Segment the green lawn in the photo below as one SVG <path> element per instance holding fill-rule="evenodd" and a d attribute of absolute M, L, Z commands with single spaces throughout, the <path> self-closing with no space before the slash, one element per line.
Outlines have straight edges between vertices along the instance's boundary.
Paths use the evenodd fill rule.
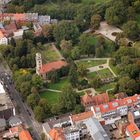
<path fill-rule="evenodd" d="M 45 46 L 47 45 L 44 45 L 44 48 L 40 51 L 42 55 L 43 63 L 45 63 L 53 61 L 59 60 L 60 58 L 56 51 L 49 45 Z"/>
<path fill-rule="evenodd" d="M 117 68 L 118 67 L 114 66 L 110 63 L 109 64 L 110 67 L 116 75 L 118 75 Z"/>
<path fill-rule="evenodd" d="M 98 75 L 97 74 L 96 72 L 92 72 L 87 74 L 87 78 L 90 79 L 94 78 Z"/>
<path fill-rule="evenodd" d="M 106 69 L 100 70 L 97 72 L 101 78 L 108 78 L 113 77 L 113 76 L 109 69 L 108 68 Z"/>
<path fill-rule="evenodd" d="M 46 98 L 49 104 L 54 104 L 58 102 L 59 97 L 61 93 L 49 91 L 44 91 L 40 93 L 40 97 L 42 98 Z"/>
<path fill-rule="evenodd" d="M 102 85 L 101 87 L 96 89 L 96 91 L 101 92 L 105 92 L 106 90 L 114 88 L 116 84 L 117 83 L 113 82 L 111 83 Z"/>
<path fill-rule="evenodd" d="M 60 91 L 64 88 L 69 84 L 69 82 L 67 78 L 63 79 L 62 79 L 57 83 L 53 84 L 53 83 L 48 84 L 48 87 L 49 89 L 60 90 Z"/>
<path fill-rule="evenodd" d="M 86 68 L 88 68 L 96 66 L 103 64 L 104 64 L 108 61 L 104 60 L 88 60 L 90 61 L 84 60 L 80 60 L 82 61 L 76 62 L 77 66 L 81 65 L 81 64 L 85 65 Z"/>

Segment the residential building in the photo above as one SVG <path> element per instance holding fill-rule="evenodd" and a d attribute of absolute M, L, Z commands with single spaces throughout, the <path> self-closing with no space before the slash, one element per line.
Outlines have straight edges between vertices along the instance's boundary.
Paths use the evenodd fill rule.
<path fill-rule="evenodd" d="M 11 116 L 15 116 L 15 108 L 9 96 L 4 89 L 3 85 L 2 85 L 0 81 L 0 118 L 5 118 L 7 121 Z"/>
<path fill-rule="evenodd" d="M 18 126 L 22 124 L 22 122 L 20 118 L 16 116 L 12 116 L 10 117 L 8 123 L 9 121 L 9 126 L 13 127 Z"/>
<path fill-rule="evenodd" d="M 127 115 L 128 111 L 128 109 L 136 105 L 140 102 L 140 95 L 133 95 L 135 96 L 128 97 L 121 99 L 117 99 L 111 102 L 107 102 L 109 103 L 93 106 L 92 105 L 91 109 L 93 112 L 94 116 L 100 120 L 105 121 L 105 124 L 113 123 L 117 120 L 121 119 L 121 117 Z"/>
<path fill-rule="evenodd" d="M 2 31 L 0 29 L 0 45 L 8 45 L 8 40 L 4 35 Z"/>
<path fill-rule="evenodd" d="M 110 140 L 109 136 L 107 134 L 97 119 L 93 117 L 92 117 L 88 119 L 84 121 L 84 122 L 87 127 L 88 132 L 89 132 L 91 137 L 92 137 L 93 140 Z"/>
<path fill-rule="evenodd" d="M 72 125 L 77 124 L 84 120 L 88 119 L 93 116 L 93 112 L 91 111 L 87 111 L 89 112 L 84 112 L 79 114 L 71 115 L 70 117 L 71 123 Z"/>
<path fill-rule="evenodd" d="M 24 129 L 20 131 L 19 134 L 19 140 L 33 140 L 29 132 L 30 131 L 28 131 Z"/>
<path fill-rule="evenodd" d="M 136 124 L 134 123 L 132 123 L 128 125 L 126 129 L 126 135 L 130 137 L 131 140 L 140 140 L 140 131 Z"/>
<path fill-rule="evenodd" d="M 140 109 L 136 108 L 135 110 L 130 110 L 128 113 L 128 121 L 131 123 L 135 123 L 140 130 Z"/>
<path fill-rule="evenodd" d="M 8 139 L 12 138 L 17 137 L 19 136 L 19 132 L 23 130 L 24 129 L 23 126 L 19 125 L 19 126 L 9 128 L 9 132 L 6 132 L 3 136 L 3 138 L 10 138 Z"/>
<path fill-rule="evenodd" d="M 61 60 L 47 63 L 48 64 L 42 64 L 42 60 L 41 55 L 40 53 L 36 53 L 36 73 L 45 79 L 46 79 L 47 74 L 52 71 L 60 70 L 62 68 L 67 66 L 68 64 L 64 61 Z"/>
<path fill-rule="evenodd" d="M 13 38 L 18 39 L 22 39 L 24 31 L 23 29 L 20 29 L 12 33 L 14 34 Z"/>
<path fill-rule="evenodd" d="M 50 24 L 51 22 L 51 17 L 49 15 L 45 15 L 44 17 L 44 15 L 40 15 L 38 18 L 39 24 L 41 25 Z"/>
<path fill-rule="evenodd" d="M 4 131 L 7 125 L 6 124 L 6 120 L 4 119 L 0 119 L 0 132 Z"/>
<path fill-rule="evenodd" d="M 102 104 L 107 103 L 109 102 L 109 98 L 108 93 L 102 93 L 94 96 L 91 94 L 86 93 L 86 94 L 81 97 L 81 104 L 82 102 L 83 106 L 88 107 L 86 106 L 98 105 Z"/>

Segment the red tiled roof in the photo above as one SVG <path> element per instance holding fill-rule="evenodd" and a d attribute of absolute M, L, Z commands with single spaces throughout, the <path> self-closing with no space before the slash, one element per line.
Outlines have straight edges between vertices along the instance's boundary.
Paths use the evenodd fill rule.
<path fill-rule="evenodd" d="M 81 102 L 82 100 L 83 105 L 90 104 L 90 105 L 94 104 L 95 105 L 99 105 L 104 103 L 108 103 L 109 102 L 109 98 L 108 93 L 104 93 L 93 96 L 91 94 L 87 94 L 87 92 L 85 95 L 81 97 Z"/>
<path fill-rule="evenodd" d="M 91 111 L 87 111 L 89 112 L 85 112 L 78 114 L 72 115 L 71 118 L 73 122 L 80 121 L 87 119 L 93 116 L 93 112 Z"/>
<path fill-rule="evenodd" d="M 54 70 L 61 69 L 63 67 L 67 66 L 67 63 L 64 61 L 54 61 L 56 62 L 51 62 L 47 64 L 42 65 L 42 68 L 40 70 L 40 74 L 48 73 L 49 72 Z"/>
<path fill-rule="evenodd" d="M 125 106 L 130 106 L 137 102 L 139 99 L 140 101 L 140 95 L 135 95 L 133 96 L 121 99 L 117 99 L 111 102 L 108 102 L 108 103 L 95 106 L 94 107 L 95 112 L 99 112 L 98 111 L 102 113 L 104 113 L 115 110 L 116 108 L 122 106 L 127 105 Z"/>
<path fill-rule="evenodd" d="M 12 133 L 18 133 L 23 130 L 23 128 L 20 124 L 19 126 L 13 127 L 8 130 Z"/>
<path fill-rule="evenodd" d="M 139 137 L 140 140 L 140 131 L 136 124 L 135 123 L 131 123 L 131 124 L 127 126 L 127 130 L 130 135 L 130 136 L 133 140 L 137 140 L 136 139 L 138 140 Z"/>
<path fill-rule="evenodd" d="M 0 31 L 0 38 L 3 38 L 4 36 L 4 35 L 2 31 Z"/>
<path fill-rule="evenodd" d="M 49 135 L 52 139 L 53 140 L 65 140 L 63 133 L 63 132 L 62 128 L 54 128 L 50 130 Z"/>
<path fill-rule="evenodd" d="M 26 20 L 26 18 L 25 14 L 21 14 L 23 13 L 19 14 L 14 14 L 13 16 L 14 20 L 19 21 Z"/>
<path fill-rule="evenodd" d="M 30 134 L 27 130 L 22 130 L 19 134 L 19 140 L 33 140 Z"/>

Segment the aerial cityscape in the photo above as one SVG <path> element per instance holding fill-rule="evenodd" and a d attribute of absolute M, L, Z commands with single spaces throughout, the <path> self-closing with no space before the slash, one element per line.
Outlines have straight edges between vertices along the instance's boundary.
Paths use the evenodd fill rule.
<path fill-rule="evenodd" d="M 140 140 L 140 0 L 0 0 L 0 140 Z"/>

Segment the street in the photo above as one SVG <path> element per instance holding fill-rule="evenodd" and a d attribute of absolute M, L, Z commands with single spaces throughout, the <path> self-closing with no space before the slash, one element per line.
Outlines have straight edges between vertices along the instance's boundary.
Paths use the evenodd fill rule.
<path fill-rule="evenodd" d="M 11 99 L 16 106 L 19 107 L 20 111 L 20 115 L 23 121 L 28 127 L 32 129 L 31 133 L 33 138 L 33 140 L 40 140 L 40 135 L 38 134 L 41 134 L 42 130 L 40 124 L 39 126 L 38 122 L 36 122 L 32 114 L 31 112 L 30 114 L 29 107 L 28 109 L 27 105 L 24 104 L 19 94 L 16 90 L 11 78 L 10 75 L 9 75 L 3 71 L 2 70 L 0 67 L 0 78 L 3 82 L 4 86 L 9 94 L 11 98 Z"/>

